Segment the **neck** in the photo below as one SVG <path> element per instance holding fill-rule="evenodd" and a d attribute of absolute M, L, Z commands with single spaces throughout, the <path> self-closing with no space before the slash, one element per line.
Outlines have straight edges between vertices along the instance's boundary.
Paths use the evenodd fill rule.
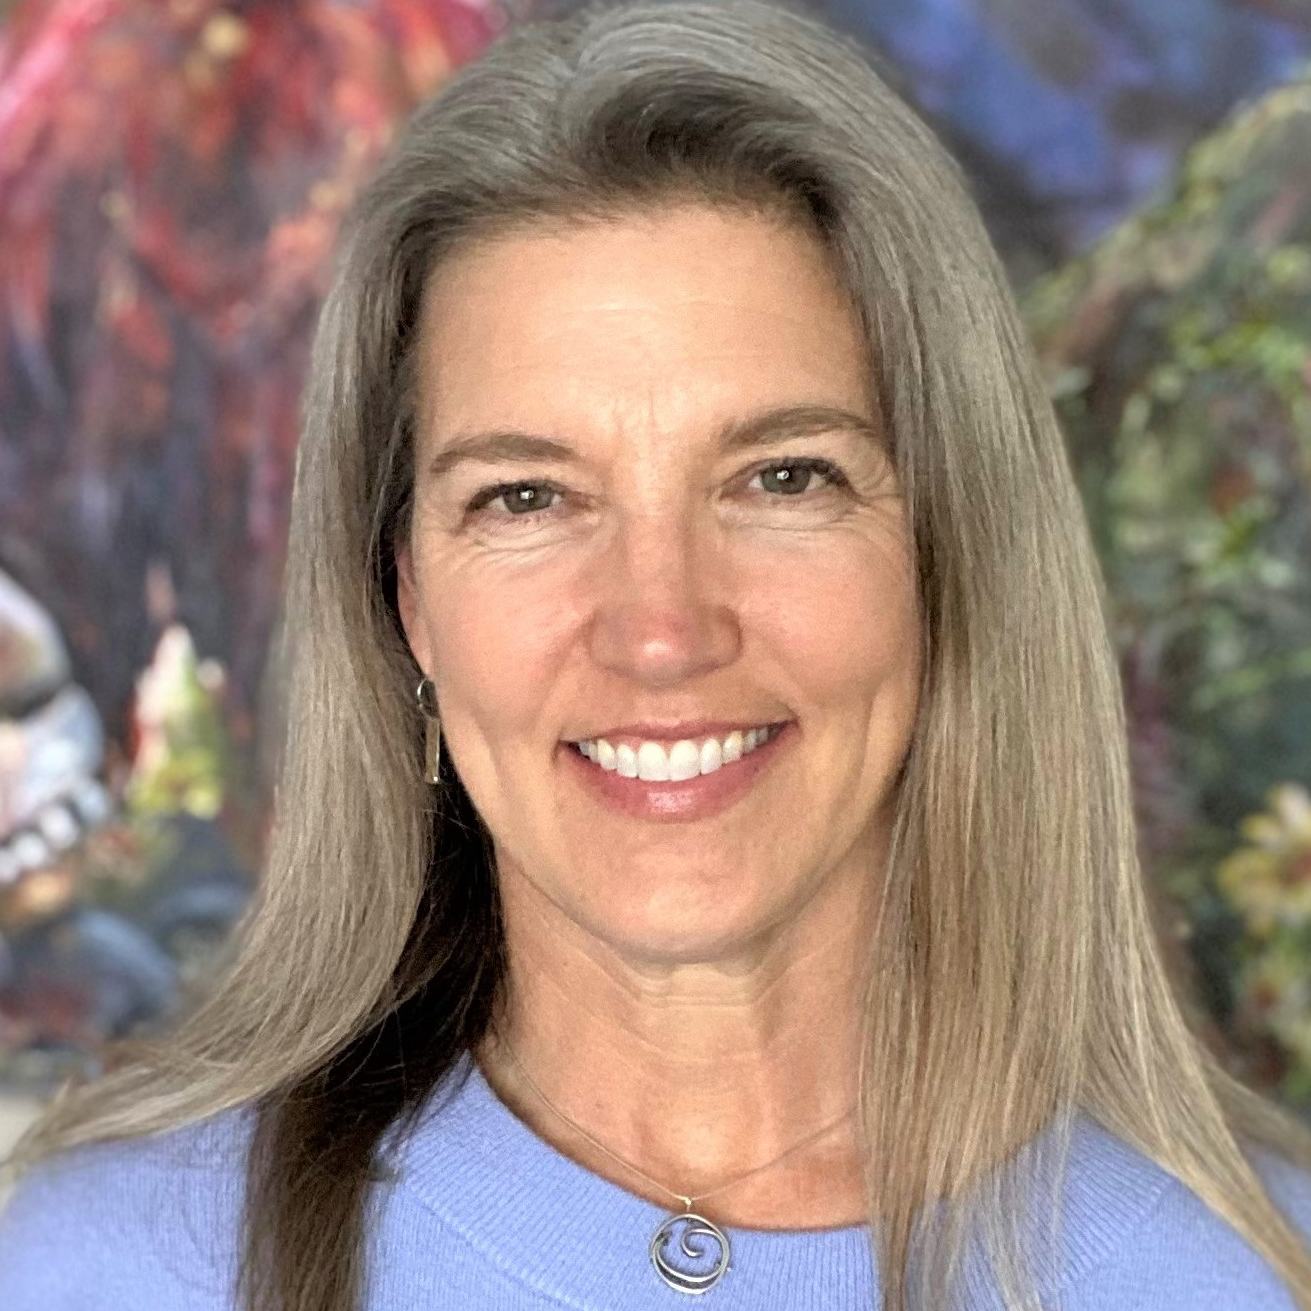
<path fill-rule="evenodd" d="M 636 959 L 588 933 L 540 894 L 520 870 L 499 864 L 510 968 L 504 1014 L 477 1054 L 483 1073 L 502 1101 L 541 1137 L 586 1168 L 661 1206 L 674 1207 L 674 1196 L 715 1195 L 696 1209 L 721 1223 L 754 1228 L 824 1228 L 863 1223 L 868 1209 L 856 1107 L 864 959 L 868 957 L 869 905 L 858 892 L 869 880 L 828 880 L 807 907 L 730 959 Z"/>

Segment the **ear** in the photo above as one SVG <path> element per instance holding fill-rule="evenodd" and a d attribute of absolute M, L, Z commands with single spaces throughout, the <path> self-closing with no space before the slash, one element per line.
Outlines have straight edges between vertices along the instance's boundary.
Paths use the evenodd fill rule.
<path fill-rule="evenodd" d="M 411 547 L 408 539 L 398 545 L 395 554 L 397 570 L 397 606 L 406 639 L 412 653 L 421 670 L 427 675 L 431 670 L 431 654 L 426 627 L 423 622 L 418 587 L 415 577 Z"/>

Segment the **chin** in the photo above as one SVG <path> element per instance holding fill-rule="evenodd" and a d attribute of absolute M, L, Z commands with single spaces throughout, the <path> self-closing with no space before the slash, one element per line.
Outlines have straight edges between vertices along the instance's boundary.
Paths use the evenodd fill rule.
<path fill-rule="evenodd" d="M 584 928 L 630 958 L 657 960 L 673 964 L 720 960 L 746 948 L 779 919 L 766 905 L 743 896 L 738 905 L 721 890 L 686 885 L 662 889 L 639 901 L 625 905 L 622 891 L 606 899 L 603 918 L 594 913 L 601 908 L 594 897 L 584 901 L 588 911 Z"/>

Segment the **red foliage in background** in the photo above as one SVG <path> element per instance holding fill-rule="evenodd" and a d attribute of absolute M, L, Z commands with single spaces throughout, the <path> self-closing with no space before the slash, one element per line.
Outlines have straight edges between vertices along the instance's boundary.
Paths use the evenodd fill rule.
<path fill-rule="evenodd" d="M 122 735 L 135 678 L 163 625 L 176 617 L 193 630 L 198 648 L 231 668 L 239 737 L 248 724 L 277 608 L 300 394 L 314 319 L 327 284 L 328 258 L 341 212 L 408 110 L 494 37 L 504 17 L 469 0 L 45 0 L 15 6 L 0 40 L 0 563 L 53 610 L 73 648 L 76 676 L 92 690 L 113 735 Z"/>

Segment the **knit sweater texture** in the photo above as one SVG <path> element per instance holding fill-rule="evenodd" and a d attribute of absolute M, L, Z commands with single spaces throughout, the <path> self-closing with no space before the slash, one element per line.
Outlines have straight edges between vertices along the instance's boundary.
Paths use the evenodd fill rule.
<path fill-rule="evenodd" d="M 868 1311 L 881 1308 L 880 1283 L 866 1228 L 763 1230 L 728 1227 L 732 1264 L 719 1282 L 697 1296 L 674 1290 L 660 1278 L 649 1255 L 652 1236 L 669 1212 L 586 1169 L 548 1144 L 501 1102 L 473 1061 L 466 1058 L 436 1091 L 411 1135 L 385 1138 L 379 1153 L 395 1178 L 370 1186 L 366 1278 L 361 1311 Z M 233 1311 L 244 1149 L 253 1120 L 246 1107 L 148 1139 L 80 1148 L 44 1163 L 22 1177 L 0 1219 L 0 1310 L 5 1311 Z M 1081 1114 L 1060 1195 L 1061 1233 L 1055 1246 L 1036 1245 L 1033 1258 L 1044 1311 L 1300 1311 L 1290 1291 L 1251 1246 L 1180 1181 Z M 1311 1176 L 1264 1151 L 1254 1163 L 1283 1211 L 1311 1245 Z M 967 1253 L 962 1311 L 1003 1311 L 997 1285 L 986 1266 Z M 673 1263 L 700 1269 L 717 1254 L 706 1246 L 704 1262 L 679 1257 L 677 1235 L 667 1250 Z"/>

